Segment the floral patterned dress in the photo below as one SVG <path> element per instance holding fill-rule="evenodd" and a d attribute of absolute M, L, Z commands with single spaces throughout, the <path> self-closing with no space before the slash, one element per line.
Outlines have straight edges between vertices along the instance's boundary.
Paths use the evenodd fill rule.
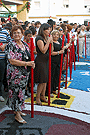
<path fill-rule="evenodd" d="M 29 74 L 29 72 L 27 72 L 27 68 L 23 66 L 19 66 L 11 65 L 8 59 L 14 59 L 22 61 L 26 61 L 24 60 L 29 59 L 30 61 L 30 54 L 28 46 L 25 42 L 22 41 L 25 46 L 25 51 L 21 50 L 21 48 L 16 44 L 17 43 L 13 40 L 9 42 L 5 49 L 5 50 L 7 57 L 7 81 L 8 85 L 9 95 L 7 102 L 7 105 L 12 108 L 12 110 L 16 111 L 20 111 L 24 109 L 25 107 L 24 101 L 25 97 L 24 99 L 25 91 L 26 87 Z M 27 55 L 29 54 L 29 56 Z M 27 53 L 28 51 L 28 54 Z"/>

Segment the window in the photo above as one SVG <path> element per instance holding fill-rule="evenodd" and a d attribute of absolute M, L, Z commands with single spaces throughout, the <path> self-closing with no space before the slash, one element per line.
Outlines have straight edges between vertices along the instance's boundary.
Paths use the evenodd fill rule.
<path fill-rule="evenodd" d="M 68 6 L 70 5 L 66 5 L 66 8 L 70 7 Z"/>
<path fill-rule="evenodd" d="M 65 5 L 64 3 L 63 7 L 65 8 L 69 8 L 69 5 Z"/>
<path fill-rule="evenodd" d="M 40 1 L 36 1 L 35 3 L 34 1 L 34 5 L 35 9 L 40 9 Z"/>
<path fill-rule="evenodd" d="M 84 6 L 84 8 L 87 8 L 87 6 Z"/>

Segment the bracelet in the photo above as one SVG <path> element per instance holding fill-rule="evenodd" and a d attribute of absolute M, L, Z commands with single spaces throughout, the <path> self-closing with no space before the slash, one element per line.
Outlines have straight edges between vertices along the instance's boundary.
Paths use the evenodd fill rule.
<path fill-rule="evenodd" d="M 58 54 L 56 55 L 59 55 L 59 51 L 57 51 Z"/>
<path fill-rule="evenodd" d="M 25 66 L 26 68 L 27 64 L 25 61 Z"/>

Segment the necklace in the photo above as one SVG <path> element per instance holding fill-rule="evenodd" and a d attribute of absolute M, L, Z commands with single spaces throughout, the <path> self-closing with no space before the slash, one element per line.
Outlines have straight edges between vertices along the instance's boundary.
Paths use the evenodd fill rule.
<path fill-rule="evenodd" d="M 17 45 L 20 47 L 22 51 L 25 51 L 25 46 L 22 44 Z"/>
<path fill-rule="evenodd" d="M 22 48 L 22 51 L 26 50 L 24 49 L 26 48 Z"/>

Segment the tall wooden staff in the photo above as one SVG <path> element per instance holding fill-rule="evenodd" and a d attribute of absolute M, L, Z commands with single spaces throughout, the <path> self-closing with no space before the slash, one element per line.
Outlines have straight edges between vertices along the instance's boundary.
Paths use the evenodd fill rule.
<path fill-rule="evenodd" d="M 86 35 L 85 37 L 85 59 L 86 57 Z"/>
<path fill-rule="evenodd" d="M 35 117 L 34 116 L 34 103 L 33 99 L 34 100 L 33 93 L 33 89 L 34 83 L 33 85 L 34 81 L 34 77 L 33 74 L 34 76 L 34 71 L 32 67 L 31 70 L 31 118 Z M 34 55 L 33 50 L 34 52 L 34 47 L 33 38 L 31 38 L 31 61 L 34 61 Z"/>
<path fill-rule="evenodd" d="M 79 61 L 79 39 L 77 37 L 77 49 L 78 59 L 78 63 Z"/>
<path fill-rule="evenodd" d="M 60 67 L 59 79 L 58 90 L 58 99 L 60 96 L 60 88 L 61 80 L 62 70 L 63 58 L 63 54 L 61 54 Z M 63 33 L 62 42 L 62 49 L 64 47 L 64 43 L 65 37 Z"/>
<path fill-rule="evenodd" d="M 67 48 L 67 53 L 66 66 L 66 80 L 65 85 L 65 89 L 67 89 L 67 80 L 68 68 L 68 50 Z M 67 43 L 69 43 L 69 34 L 68 32 Z"/>
<path fill-rule="evenodd" d="M 48 88 L 48 106 L 50 106 L 50 98 L 51 86 L 51 42 L 49 45 L 49 75 Z M 50 38 L 50 35 L 49 36 Z"/>

